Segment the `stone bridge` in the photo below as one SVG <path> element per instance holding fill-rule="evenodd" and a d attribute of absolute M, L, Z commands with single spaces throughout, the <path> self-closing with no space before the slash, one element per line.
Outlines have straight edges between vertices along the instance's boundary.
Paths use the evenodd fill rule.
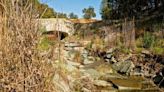
<path fill-rule="evenodd" d="M 74 32 L 74 23 L 73 23 L 68 19 L 62 18 L 56 19 L 58 18 L 49 18 L 47 19 L 39 19 L 39 23 L 41 24 L 41 28 L 42 26 L 47 32 L 52 31 L 50 32 L 55 31 L 57 31 L 67 33 L 68 35 L 72 35 Z"/>

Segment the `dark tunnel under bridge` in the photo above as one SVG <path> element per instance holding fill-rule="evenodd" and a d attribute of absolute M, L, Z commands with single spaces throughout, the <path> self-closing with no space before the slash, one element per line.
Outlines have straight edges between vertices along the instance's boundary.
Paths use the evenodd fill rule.
<path fill-rule="evenodd" d="M 43 32 L 42 35 L 46 35 L 45 36 L 49 38 L 47 39 L 54 40 L 58 40 L 58 39 L 62 40 L 67 37 L 69 36 L 68 33 L 61 31 L 45 31 L 47 32 Z"/>

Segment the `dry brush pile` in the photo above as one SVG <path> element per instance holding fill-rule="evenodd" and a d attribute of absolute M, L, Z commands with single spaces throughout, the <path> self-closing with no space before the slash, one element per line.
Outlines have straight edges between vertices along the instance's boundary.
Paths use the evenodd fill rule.
<path fill-rule="evenodd" d="M 46 61 L 49 60 L 45 57 L 47 56 L 42 57 L 37 49 L 37 46 L 39 42 L 40 35 L 38 23 L 35 19 L 37 19 L 37 15 L 33 8 L 32 4 L 28 3 L 23 6 L 18 2 L 16 2 L 20 0 L 1 0 L 0 3 L 1 8 L 2 7 L 3 11 L 1 15 L 0 16 L 0 64 L 0 92 L 51 92 L 55 90 L 54 86 L 52 82 L 52 78 L 54 75 L 54 70 L 51 63 L 47 63 Z"/>

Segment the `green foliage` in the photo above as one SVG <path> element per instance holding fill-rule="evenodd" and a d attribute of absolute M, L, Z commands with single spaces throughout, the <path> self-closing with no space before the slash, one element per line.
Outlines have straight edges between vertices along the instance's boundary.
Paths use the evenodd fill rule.
<path fill-rule="evenodd" d="M 146 48 L 151 48 L 149 47 L 153 46 L 155 39 L 155 37 L 151 34 L 148 32 L 146 32 L 143 38 L 143 47 Z"/>
<path fill-rule="evenodd" d="M 55 12 L 55 10 L 47 5 L 47 4 L 42 3 L 41 4 L 39 0 L 29 0 L 30 1 L 28 2 L 28 0 L 24 0 L 20 0 L 20 5 L 24 6 L 23 7 L 28 3 L 31 3 L 33 6 L 33 8 L 34 12 L 38 13 L 39 17 L 44 18 L 56 18 L 57 14 L 57 12 Z M 63 13 L 60 13 L 59 11 L 58 16 L 60 18 L 67 18 L 67 14 Z"/>
<path fill-rule="evenodd" d="M 152 48 L 151 49 L 154 54 L 160 54 L 158 55 L 164 54 L 164 39 L 159 38 L 155 38 L 157 39 L 154 41 L 154 44 Z"/>
<path fill-rule="evenodd" d="M 73 12 L 69 14 L 69 18 L 72 19 L 78 19 L 78 18 L 77 14 L 76 16 Z"/>
<path fill-rule="evenodd" d="M 43 33 L 46 32 L 46 28 L 44 27 L 40 27 L 39 30 L 39 32 Z"/>
<path fill-rule="evenodd" d="M 164 46 L 164 39 L 163 39 L 157 38 L 159 39 L 156 39 L 154 43 L 154 47 L 160 47 Z"/>
<path fill-rule="evenodd" d="M 136 47 L 138 48 L 135 48 L 135 52 L 137 53 L 141 53 L 143 50 L 144 49 L 140 47 Z"/>
<path fill-rule="evenodd" d="M 52 18 L 56 17 L 56 14 L 52 8 L 47 8 L 47 9 L 43 15 L 42 18 Z"/>
<path fill-rule="evenodd" d="M 86 45 L 86 49 L 91 50 L 92 48 L 93 42 L 92 41 Z"/>
<path fill-rule="evenodd" d="M 58 12 L 58 18 L 68 18 L 67 15 L 68 14 Z"/>
<path fill-rule="evenodd" d="M 101 8 L 100 14 L 102 15 L 102 19 L 109 19 L 110 18 L 110 14 L 111 8 L 109 4 L 108 5 L 108 0 L 102 0 L 101 7 Z"/>
<path fill-rule="evenodd" d="M 122 53 L 129 54 L 130 53 L 130 49 L 123 47 L 120 48 L 120 49 Z"/>
<path fill-rule="evenodd" d="M 164 49 L 161 47 L 153 47 L 152 50 L 154 54 L 156 54 L 160 55 L 164 54 Z"/>
<path fill-rule="evenodd" d="M 157 18 L 157 17 L 161 19 L 160 17 L 163 16 L 164 12 L 163 9 L 164 11 L 164 0 L 103 0 L 102 4 L 103 2 L 107 3 L 108 7 L 111 7 L 110 18 L 113 19 L 122 19 L 126 18 L 133 19 L 131 18 L 135 17 L 135 19 L 148 19 L 148 20 L 152 18 Z M 102 9 L 101 12 L 103 12 Z"/>
<path fill-rule="evenodd" d="M 136 46 L 140 48 L 141 47 L 143 46 L 143 39 L 144 38 L 140 37 L 136 39 Z"/>
<path fill-rule="evenodd" d="M 42 38 L 38 46 L 39 51 L 40 50 L 44 50 L 42 51 L 47 50 L 48 50 L 53 43 L 54 42 L 50 41 L 46 36 Z"/>
<path fill-rule="evenodd" d="M 96 17 L 96 14 L 93 7 L 90 6 L 89 8 L 85 8 L 81 11 L 85 14 L 82 16 L 86 19 L 91 19 L 92 17 Z"/>

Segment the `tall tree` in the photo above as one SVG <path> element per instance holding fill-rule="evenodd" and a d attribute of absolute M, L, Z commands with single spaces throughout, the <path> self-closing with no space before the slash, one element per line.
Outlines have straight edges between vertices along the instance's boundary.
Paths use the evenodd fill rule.
<path fill-rule="evenodd" d="M 45 18 L 52 18 L 56 17 L 56 12 L 46 4 L 39 4 L 41 5 L 37 6 L 37 12 L 39 13 L 40 17 Z"/>
<path fill-rule="evenodd" d="M 68 18 L 67 15 L 68 14 L 58 12 L 58 18 Z"/>
<path fill-rule="evenodd" d="M 139 19 L 151 17 L 158 17 L 163 15 L 164 13 L 164 0 L 106 0 L 107 1 L 109 6 L 111 7 L 111 10 L 110 15 L 109 13 L 111 19 L 125 19 L 123 18 L 133 19 L 134 16 L 136 18 L 134 19 Z M 103 12 L 103 10 L 103 9 L 100 11 Z M 106 7 L 106 3 L 105 6 L 102 7 Z M 102 15 L 103 17 L 103 13 L 102 12 Z M 103 0 L 104 3 L 105 0 L 104 0 Z"/>
<path fill-rule="evenodd" d="M 73 12 L 69 14 L 69 18 L 72 19 L 78 19 L 78 18 L 77 14 L 76 16 Z"/>
<path fill-rule="evenodd" d="M 33 7 L 33 11 L 39 15 L 39 17 L 46 18 L 54 18 L 56 14 L 56 13 L 53 8 L 51 8 L 46 4 L 40 3 L 40 0 L 19 0 L 19 4 L 24 7 L 25 5 L 26 7 L 27 3 L 31 3 Z"/>
<path fill-rule="evenodd" d="M 96 15 L 96 14 L 93 7 L 90 6 L 89 8 L 85 8 L 81 11 L 85 14 L 82 16 L 86 19 L 90 19 L 97 16 Z"/>
<path fill-rule="evenodd" d="M 34 12 L 35 12 L 40 16 L 38 17 L 45 18 L 56 18 L 57 14 L 57 12 L 55 12 L 55 10 L 47 5 L 48 4 L 40 3 L 40 0 L 20 0 L 19 3 L 20 1 L 20 5 L 24 6 L 28 3 L 31 3 L 32 4 L 34 9 L 33 8 Z M 67 14 L 58 12 L 58 18 L 67 18 Z"/>
<path fill-rule="evenodd" d="M 102 19 L 109 19 L 110 18 L 111 6 L 109 4 L 108 0 L 102 0 L 101 5 L 101 9 L 100 14 L 102 15 Z"/>

